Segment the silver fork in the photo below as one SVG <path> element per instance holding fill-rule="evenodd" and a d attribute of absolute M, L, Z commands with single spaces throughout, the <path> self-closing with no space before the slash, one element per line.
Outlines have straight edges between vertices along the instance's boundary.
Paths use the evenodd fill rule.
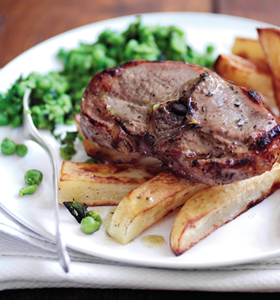
<path fill-rule="evenodd" d="M 69 272 L 70 258 L 65 245 L 62 240 L 59 225 L 59 215 L 58 210 L 59 212 L 58 195 L 58 174 L 57 170 L 56 159 L 53 150 L 49 144 L 43 139 L 34 125 L 32 119 L 31 115 L 29 112 L 29 103 L 30 99 L 31 89 L 27 89 L 24 95 L 23 102 L 23 130 L 24 138 L 27 139 L 32 140 L 38 143 L 48 154 L 51 162 L 52 168 L 53 190 L 54 194 L 55 226 L 55 239 L 59 261 L 61 265 L 65 272 Z"/>

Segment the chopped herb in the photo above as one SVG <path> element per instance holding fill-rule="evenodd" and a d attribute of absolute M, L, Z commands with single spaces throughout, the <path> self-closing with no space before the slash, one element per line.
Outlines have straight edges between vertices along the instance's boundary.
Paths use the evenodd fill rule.
<path fill-rule="evenodd" d="M 88 214 L 87 207 L 88 207 L 84 202 L 84 205 L 83 205 L 78 201 L 72 201 L 68 202 L 63 202 L 63 203 L 68 210 L 77 221 L 79 223 L 81 223 L 82 219 L 86 217 Z"/>
<path fill-rule="evenodd" d="M 71 214 L 77 221 L 77 222 L 81 224 L 81 228 L 84 233 L 89 234 L 90 234 L 98 230 L 102 224 L 102 219 L 99 214 L 98 214 L 93 211 L 89 211 L 87 210 L 88 206 L 84 203 L 84 205 L 77 201 L 74 201 L 70 202 L 62 202 Z"/>

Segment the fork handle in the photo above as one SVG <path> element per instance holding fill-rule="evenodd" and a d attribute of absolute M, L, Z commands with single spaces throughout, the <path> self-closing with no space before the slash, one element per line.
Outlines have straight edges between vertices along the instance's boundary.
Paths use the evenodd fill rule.
<path fill-rule="evenodd" d="M 57 248 L 57 252 L 60 263 L 65 272 L 69 272 L 70 259 L 69 255 L 66 249 L 66 247 L 62 239 L 60 230 L 59 225 L 59 215 L 58 210 L 59 212 L 58 195 L 58 173 L 55 154 L 52 148 L 48 143 L 48 142 L 44 140 L 34 125 L 31 115 L 29 112 L 29 102 L 31 91 L 29 88 L 24 94 L 23 105 L 24 111 L 23 115 L 24 119 L 24 136 L 28 137 L 37 143 L 48 153 L 52 167 L 52 174 L 54 197 L 55 229 L 55 240 Z"/>

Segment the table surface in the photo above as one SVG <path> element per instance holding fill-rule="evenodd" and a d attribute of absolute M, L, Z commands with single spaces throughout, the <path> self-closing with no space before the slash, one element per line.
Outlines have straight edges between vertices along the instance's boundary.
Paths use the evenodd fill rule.
<path fill-rule="evenodd" d="M 6 0 L 0 0 L 0 69 L 21 53 L 39 43 L 53 36 L 74 28 L 98 21 L 126 15 L 153 12 L 170 12 L 174 11 L 219 13 L 249 18 L 270 23 L 280 27 L 280 1 L 274 0 L 174 0 L 144 0 L 138 1 L 126 0 Z M 80 299 L 84 300 L 94 298 L 99 300 L 120 299 L 124 300 L 151 299 L 156 300 L 165 297 L 176 299 L 205 299 L 212 296 L 218 299 L 229 298 L 253 299 L 257 295 L 248 293 L 216 293 L 179 291 L 111 290 L 73 289 L 34 289 L 32 290 L 16 290 L 0 292 L 0 298 L 4 300 L 11 299 Z M 280 294 L 271 294 L 270 299 L 276 299 Z M 265 298 L 267 294 L 261 294 L 257 296 Z"/>

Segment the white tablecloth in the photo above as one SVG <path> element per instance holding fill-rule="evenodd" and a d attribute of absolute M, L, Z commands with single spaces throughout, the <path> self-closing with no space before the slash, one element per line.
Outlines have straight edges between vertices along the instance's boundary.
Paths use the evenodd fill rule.
<path fill-rule="evenodd" d="M 57 259 L 55 245 L 17 222 L 0 208 L 0 290 L 11 289 L 63 287 L 105 288 L 150 289 L 173 290 L 214 291 L 259 292 L 280 292 L 280 258 L 271 259 L 254 263 L 227 268 L 200 270 L 172 270 L 132 266 L 108 261 L 69 250 L 71 261 L 69 273 L 64 272 Z"/>

